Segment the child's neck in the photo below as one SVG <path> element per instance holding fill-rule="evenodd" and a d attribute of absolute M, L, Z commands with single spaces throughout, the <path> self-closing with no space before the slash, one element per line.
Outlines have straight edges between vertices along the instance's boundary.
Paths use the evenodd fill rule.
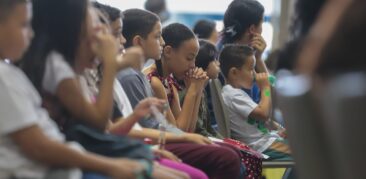
<path fill-rule="evenodd" d="M 240 88 L 245 88 L 238 80 L 228 79 L 226 83 L 227 84 L 231 85 L 233 88 L 242 89 Z"/>
<path fill-rule="evenodd" d="M 164 77 L 165 77 L 169 76 L 172 72 L 171 73 L 168 69 L 168 67 L 166 63 L 165 64 L 163 58 L 162 56 L 161 62 L 161 66 L 162 74 L 160 74 Z"/>
<path fill-rule="evenodd" d="M 248 45 L 251 43 L 251 39 L 250 35 L 246 34 L 242 36 L 242 37 L 233 43 L 237 44 Z"/>

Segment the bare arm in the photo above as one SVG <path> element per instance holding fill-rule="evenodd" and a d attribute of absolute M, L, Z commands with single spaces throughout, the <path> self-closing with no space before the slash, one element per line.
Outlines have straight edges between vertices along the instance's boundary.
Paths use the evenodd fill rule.
<path fill-rule="evenodd" d="M 177 122 L 177 126 L 184 131 L 188 132 L 192 129 L 196 122 L 197 121 L 193 119 L 196 119 L 198 114 L 198 110 L 195 110 L 196 106 L 196 99 L 199 98 L 200 94 L 197 89 L 196 84 L 191 84 L 187 91 L 187 93 L 184 99 L 184 102 L 180 112 L 179 112 L 178 116 L 175 116 Z M 173 108 L 180 108 L 178 100 L 177 105 L 173 106 Z M 175 99 L 179 100 L 177 94 L 175 94 Z"/>
<path fill-rule="evenodd" d="M 154 77 L 152 77 L 150 82 L 155 96 L 156 97 L 163 100 L 168 101 L 167 92 L 166 94 L 165 88 L 162 83 L 158 78 Z M 167 118 L 168 122 L 174 125 L 178 125 L 178 121 L 175 119 L 173 114 L 172 111 L 173 106 L 171 106 L 167 111 Z"/>
<path fill-rule="evenodd" d="M 127 160 L 115 160 L 109 159 L 105 157 L 94 155 L 87 152 L 82 152 L 74 150 L 68 147 L 64 144 L 60 143 L 50 139 L 44 135 L 40 128 L 36 126 L 32 126 L 10 134 L 10 136 L 14 142 L 18 145 L 21 151 L 28 157 L 34 160 L 45 164 L 49 166 L 56 167 L 61 167 L 70 168 L 74 167 L 97 172 L 102 173 L 108 175 L 120 176 L 120 177 L 124 175 L 129 176 L 134 175 L 131 171 L 129 175 L 128 169 L 132 166 L 128 166 Z M 124 164 L 125 168 L 120 166 Z M 137 165 L 134 167 L 138 167 Z"/>
<path fill-rule="evenodd" d="M 249 116 L 262 121 L 266 121 L 268 120 L 270 116 L 270 112 L 272 108 L 271 95 L 271 91 L 270 84 L 268 80 L 268 74 L 266 73 L 259 73 L 257 74 L 256 75 L 256 79 L 257 83 L 261 90 L 261 100 L 257 107 L 253 110 Z"/>
<path fill-rule="evenodd" d="M 58 98 L 64 106 L 71 114 L 80 119 L 84 120 L 96 128 L 104 130 L 108 123 L 109 118 L 113 108 L 113 86 L 114 78 L 116 71 L 107 67 L 104 67 L 108 69 L 104 74 L 103 80 L 100 88 L 100 92 L 98 96 L 95 104 L 90 103 L 84 96 L 81 89 L 79 82 L 75 79 L 68 79 L 61 82 L 57 88 L 56 94 Z"/>
<path fill-rule="evenodd" d="M 267 122 L 270 116 L 271 104 L 271 97 L 266 94 L 266 93 L 270 93 L 270 88 L 266 88 L 262 90 L 261 91 L 261 100 L 257 107 L 257 108 L 254 109 L 249 116 L 258 120 Z"/>
<path fill-rule="evenodd" d="M 132 114 L 127 117 L 128 118 L 123 119 L 123 117 L 121 117 L 115 121 L 118 121 L 116 122 L 110 126 L 108 130 L 112 133 L 119 135 L 124 135 L 128 133 L 136 122 L 146 116 L 151 114 L 151 106 L 155 106 L 159 109 L 163 108 L 163 106 L 165 103 L 165 101 L 150 97 L 143 100 L 136 106 Z"/>
<path fill-rule="evenodd" d="M 131 115 L 124 119 L 122 118 L 124 117 L 118 118 L 116 123 L 111 124 L 108 130 L 111 133 L 118 135 L 126 135 L 131 130 L 134 125 L 140 118 L 134 114 Z"/>
<path fill-rule="evenodd" d="M 116 73 L 116 68 L 117 64 L 116 60 L 117 52 L 117 48 L 114 37 L 106 30 L 102 30 L 95 35 L 95 41 L 91 44 L 94 52 L 103 62 L 103 78 L 99 90 L 99 94 L 96 100 L 96 104 L 91 104 L 82 94 L 79 82 L 75 79 L 68 79 L 61 82 L 58 86 L 56 90 L 56 94 L 58 98 L 64 106 L 72 115 L 85 121 L 92 125 L 94 127 L 103 130 L 105 130 L 108 124 L 108 120 L 112 111 L 113 107 L 113 88 L 114 80 Z M 76 60 L 74 68 L 79 68 L 80 71 L 85 68 L 82 62 Z"/>
<path fill-rule="evenodd" d="M 200 92 L 197 98 L 196 99 L 196 100 L 193 113 L 192 114 L 192 118 L 193 120 L 190 127 L 189 132 L 193 132 L 195 131 L 198 118 L 199 108 L 201 103 L 203 92 Z"/>
<path fill-rule="evenodd" d="M 211 144 L 212 142 L 208 139 L 207 138 L 197 134 L 192 134 L 186 133 L 181 135 L 177 135 L 169 132 L 166 132 L 166 141 L 169 143 L 173 143 L 186 142 L 200 144 Z M 160 131 L 155 129 L 144 128 L 141 130 L 136 130 L 132 129 L 128 135 L 128 136 L 139 139 L 143 140 L 144 138 L 148 138 L 152 139 L 154 143 L 157 143 L 158 139 L 159 139 Z"/>

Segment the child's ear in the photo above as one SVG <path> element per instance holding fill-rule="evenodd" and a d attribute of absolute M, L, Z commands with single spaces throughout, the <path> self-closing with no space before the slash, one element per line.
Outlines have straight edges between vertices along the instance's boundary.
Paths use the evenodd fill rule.
<path fill-rule="evenodd" d="M 164 56 L 169 58 L 173 52 L 173 48 L 170 46 L 168 45 L 164 47 L 163 50 L 163 54 Z"/>
<path fill-rule="evenodd" d="M 135 38 L 132 39 L 132 45 L 135 46 L 141 46 L 139 47 L 143 46 L 143 40 L 141 36 L 137 35 L 133 37 Z"/>
<path fill-rule="evenodd" d="M 232 76 L 236 76 L 238 73 L 238 69 L 234 67 L 232 67 L 231 69 L 230 67 L 229 73 L 229 77 L 231 75 Z"/>
<path fill-rule="evenodd" d="M 253 24 L 249 27 L 248 31 L 249 29 L 249 34 L 252 35 L 256 34 L 257 32 L 257 26 L 254 24 Z"/>

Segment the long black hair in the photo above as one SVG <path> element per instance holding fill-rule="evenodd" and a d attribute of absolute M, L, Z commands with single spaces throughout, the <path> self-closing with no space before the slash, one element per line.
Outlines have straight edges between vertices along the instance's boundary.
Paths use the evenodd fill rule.
<path fill-rule="evenodd" d="M 42 83 L 45 69 L 46 59 L 48 55 L 51 51 L 56 51 L 62 55 L 69 64 L 70 66 L 74 66 L 77 51 L 80 44 L 80 39 L 83 28 L 82 26 L 86 24 L 86 16 L 89 3 L 88 0 L 33 0 L 33 16 L 32 27 L 34 30 L 35 36 L 28 50 L 22 60 L 22 68 L 34 85 L 38 91 L 42 92 Z"/>
<path fill-rule="evenodd" d="M 291 41 L 287 42 L 280 52 L 278 59 L 279 59 L 276 71 L 281 69 L 285 69 L 292 70 L 294 67 L 298 53 L 301 49 L 303 44 L 304 39 L 315 22 L 321 10 L 324 6 L 327 0 L 298 0 L 295 5 L 294 18 L 292 23 L 290 26 L 290 31 Z"/>
<path fill-rule="evenodd" d="M 200 39 L 199 42 L 200 48 L 198 54 L 196 58 L 196 63 L 195 61 L 196 66 L 205 70 L 207 70 L 207 69 L 209 65 L 212 61 L 216 60 L 218 53 L 218 51 L 214 44 L 204 39 Z"/>
<path fill-rule="evenodd" d="M 259 25 L 262 21 L 264 17 L 264 8 L 262 4 L 255 0 L 234 0 L 228 7 L 224 15 L 224 29 L 222 32 L 222 41 L 223 45 L 228 43 L 232 43 L 240 39 L 245 31 L 252 25 Z"/>

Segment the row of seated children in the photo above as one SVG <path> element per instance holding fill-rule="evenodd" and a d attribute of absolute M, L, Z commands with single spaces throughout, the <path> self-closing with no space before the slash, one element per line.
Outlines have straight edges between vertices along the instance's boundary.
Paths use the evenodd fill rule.
<path fill-rule="evenodd" d="M 273 159 L 290 160 L 289 154 L 290 152 L 285 140 L 283 142 L 279 134 L 272 134 L 267 128 L 266 124 L 269 118 L 271 107 L 271 89 L 268 80 L 267 70 L 265 65 L 261 58 L 265 48 L 266 44 L 261 35 L 264 11 L 263 5 L 256 1 L 248 1 L 238 0 L 232 2 L 225 14 L 224 22 L 227 26 L 231 24 L 229 32 L 224 32 L 221 40 L 221 44 L 235 44 L 233 45 L 224 45 L 222 52 L 220 56 L 220 61 L 223 66 L 223 75 L 225 76 L 227 85 L 223 88 L 223 94 L 224 100 L 229 110 L 229 118 L 231 122 L 231 130 L 233 138 L 245 143 L 259 152 L 263 152 L 269 155 Z M 214 58 L 218 53 L 214 46 L 208 42 L 201 41 L 199 45 L 197 40 L 189 29 L 181 24 L 171 24 L 163 29 L 163 38 L 165 41 L 162 58 L 156 60 L 155 64 L 145 69 L 145 74 L 149 80 L 154 91 L 154 96 L 168 101 L 170 105 L 170 109 L 167 113 L 167 117 L 168 121 L 186 132 L 200 132 L 207 136 L 215 136 L 220 137 L 209 124 L 207 119 L 203 120 L 198 113 L 201 105 L 201 113 L 208 108 L 204 106 L 206 102 L 202 102 L 201 97 L 205 97 L 204 88 L 208 79 L 207 72 L 212 80 L 217 77 L 219 63 Z M 235 88 L 239 88 L 238 95 L 229 89 L 233 80 L 228 77 L 229 71 L 235 73 L 235 80 L 241 80 L 240 85 L 235 84 Z M 252 99 L 245 91 L 261 86 L 259 91 L 261 94 L 258 99 Z M 184 80 L 185 88 L 183 96 L 180 100 L 177 92 L 183 90 L 177 81 Z M 203 78 L 202 83 L 186 79 L 191 75 L 198 79 Z M 246 72 L 243 77 L 244 63 Z M 254 85 L 252 81 L 257 81 L 258 84 Z M 195 68 L 196 64 L 203 68 Z M 257 74 L 255 68 L 262 73 Z M 235 22 L 242 22 L 242 24 L 235 24 Z M 245 124 L 250 124 L 248 129 Z M 238 104 L 230 104 L 238 101 Z M 206 132 L 210 130 L 212 134 Z M 247 60 L 250 56 L 251 60 Z M 210 117 L 206 115 L 204 118 Z M 205 126 L 201 126 L 204 122 Z M 256 104 L 254 100 L 258 101 Z"/>
<path fill-rule="evenodd" d="M 57 1 L 53 3 L 41 0 L 33 3 L 33 27 L 35 36 L 21 63 L 22 68 L 42 97 L 42 104 L 66 135 L 68 140 L 76 140 L 88 151 L 109 157 L 120 157 L 136 159 L 141 162 L 108 159 L 92 155 L 92 159 L 88 155 L 68 149 L 58 143 L 43 143 L 47 148 L 53 144 L 54 148 L 50 147 L 50 157 L 45 159 L 38 153 L 28 153 L 28 149 L 22 147 L 31 147 L 32 151 L 39 149 L 38 144 L 23 144 L 21 140 L 25 140 L 35 132 L 41 132 L 38 127 L 44 127 L 37 121 L 39 116 L 44 118 L 43 122 L 50 123 L 48 115 L 41 106 L 40 97 L 22 73 L 10 64 L 3 63 L 4 69 L 17 74 L 21 81 L 4 79 L 4 89 L 15 88 L 25 85 L 31 95 L 23 92 L 9 90 L 9 94 L 3 92 L 4 101 L 14 104 L 3 108 L 5 114 L 13 113 L 20 116 L 5 116 L 1 121 L 7 129 L 9 118 L 16 118 L 23 121 L 13 121 L 14 128 L 3 132 L 10 142 L 11 147 L 20 147 L 31 158 L 52 166 L 69 167 L 76 167 L 120 178 L 139 175 L 152 175 L 159 178 L 203 178 L 208 177 L 199 170 L 203 170 L 210 178 L 237 178 L 241 175 L 245 175 L 245 165 L 238 160 L 243 156 L 234 146 L 222 144 L 213 146 L 210 140 L 200 135 L 188 133 L 194 131 L 203 89 L 208 79 L 207 74 L 202 68 L 191 69 L 195 66 L 195 59 L 199 49 L 199 44 L 191 31 L 182 25 L 174 24 L 166 28 L 162 38 L 161 23 L 156 15 L 143 10 L 133 9 L 125 11 L 123 21 L 118 10 L 105 6 L 96 4 L 110 21 L 99 25 L 99 20 L 103 15 L 95 13 L 88 1 Z M 15 45 L 4 48 L 1 58 L 8 58 L 15 62 L 27 48 L 27 44 L 15 43 L 21 37 L 21 41 L 29 41 L 33 33 L 30 27 L 30 3 L 22 0 L 11 2 L 3 0 L 2 5 L 3 20 L 2 43 Z M 158 121 L 151 119 L 151 106 L 163 107 L 164 101 L 152 98 L 144 99 L 153 95 L 153 90 L 155 95 L 171 102 L 167 114 L 169 123 L 166 138 L 168 144 L 164 147 L 171 152 L 160 150 L 156 152 L 178 162 L 180 157 L 183 162 L 192 166 L 156 159 L 161 165 L 152 162 L 153 154 L 143 144 L 124 136 L 142 139 L 147 137 L 156 141 L 159 137 Z M 176 83 L 163 84 L 159 78 L 151 86 L 139 69 L 143 62 L 150 58 L 162 61 L 160 68 L 167 76 L 173 74 L 180 79 L 185 78 L 192 94 L 181 110 L 176 88 L 169 92 L 170 96 L 164 94 L 164 86 Z M 7 169 L 5 174 L 21 177 L 29 175 L 29 168 L 35 164 L 31 163 L 22 170 Z M 86 69 L 98 70 L 100 79 L 90 83 L 90 73 L 85 73 Z M 44 132 L 53 134 L 38 141 L 49 141 L 48 137 L 62 138 L 54 127 Z M 61 160 L 52 154 L 62 149 L 69 153 Z M 104 146 L 105 142 L 111 140 L 123 150 L 113 151 L 111 145 Z M 26 36 L 18 34 L 6 36 L 7 30 L 16 32 L 27 31 Z M 22 100 L 27 106 L 9 96 L 25 96 Z M 16 152 L 17 160 L 26 158 L 22 152 Z M 57 9 L 73 9 L 68 12 L 58 13 Z M 44 175 L 43 171 L 32 170 L 33 174 Z M 72 160 L 71 153 L 81 161 L 76 162 Z M 124 50 L 124 45 L 138 47 Z M 164 66 L 165 61 L 170 61 L 170 67 Z M 187 175 L 173 169 L 182 169 Z M 117 162 L 126 163 L 121 167 Z M 259 177 L 246 174 L 250 178 Z M 16 22 L 23 25 L 15 27 Z M 23 14 L 20 18 L 14 14 Z M 135 110 L 131 111 L 130 103 Z M 141 126 L 135 125 L 138 120 Z M 131 170 L 127 167 L 136 168 L 136 170 Z M 114 10 L 118 16 L 112 15 Z M 6 150 L 10 146 L 3 145 Z M 93 159 L 100 162 L 90 162 Z M 175 34 L 179 30 L 182 34 Z M 6 152 L 3 156 L 10 156 Z M 174 78 L 170 78 L 173 83 Z"/>
<path fill-rule="evenodd" d="M 6 157 L 8 161 L 14 161 L 14 165 L 3 164 L 0 172 L 6 178 L 10 177 L 23 178 L 43 178 L 48 172 L 49 167 L 75 167 L 117 178 L 153 177 L 158 178 L 207 178 L 205 174 L 191 167 L 186 172 L 190 175 L 159 165 L 152 161 L 152 154 L 148 148 L 141 143 L 118 136 L 108 135 L 104 131 L 110 131 L 111 126 L 109 114 L 113 106 L 113 99 L 112 95 L 115 75 L 117 71 L 124 67 L 124 63 L 119 63 L 116 59 L 118 51 L 115 38 L 111 35 L 108 28 L 102 25 L 94 26 L 93 9 L 88 1 L 35 1 L 32 8 L 30 2 L 24 0 L 14 1 L 1 0 L 1 43 L 1 59 L 12 59 L 8 61 L 1 60 L 2 71 L 1 80 L 4 91 L 1 96 L 2 100 L 5 104 L 1 106 L 2 113 L 1 124 L 2 140 L 8 142 L 2 144 L 2 156 Z M 98 97 L 89 100 L 80 88 L 79 75 L 87 68 L 94 68 L 96 56 L 103 65 L 103 78 L 100 83 Z M 237 172 L 239 161 L 233 154 L 232 160 L 227 161 L 220 160 L 216 162 L 216 167 L 209 163 L 202 167 L 216 170 L 216 172 L 206 173 L 218 178 L 223 174 L 237 178 L 239 172 L 230 173 L 229 167 L 235 167 Z M 50 115 L 54 116 L 58 125 L 66 135 L 68 139 L 73 138 L 79 141 L 85 148 L 93 153 L 98 153 L 105 157 L 73 149 L 63 144 L 64 138 L 59 132 L 42 106 L 46 107 Z M 156 99 L 149 99 L 142 102 L 129 118 L 139 119 L 148 114 L 150 105 L 162 106 L 162 102 Z M 210 143 L 208 139 L 198 136 L 183 135 L 170 137 L 172 139 L 202 143 Z M 97 148 L 106 141 L 125 146 L 124 151 L 113 152 L 113 148 Z M 123 55 L 122 61 L 126 62 L 131 57 L 135 62 L 141 59 L 137 49 L 133 53 Z M 22 68 L 30 80 L 13 64 L 26 52 L 21 62 Z M 180 169 L 182 164 L 176 163 L 168 167 Z M 34 33 L 35 36 L 28 50 L 26 50 Z M 215 154 L 216 151 L 207 151 L 206 154 Z M 33 9 L 33 16 L 32 28 L 30 24 Z M 68 10 L 60 14 L 59 9 Z M 206 148 L 202 144 L 195 148 Z M 84 177 L 88 178 L 88 174 L 84 172 Z"/>

